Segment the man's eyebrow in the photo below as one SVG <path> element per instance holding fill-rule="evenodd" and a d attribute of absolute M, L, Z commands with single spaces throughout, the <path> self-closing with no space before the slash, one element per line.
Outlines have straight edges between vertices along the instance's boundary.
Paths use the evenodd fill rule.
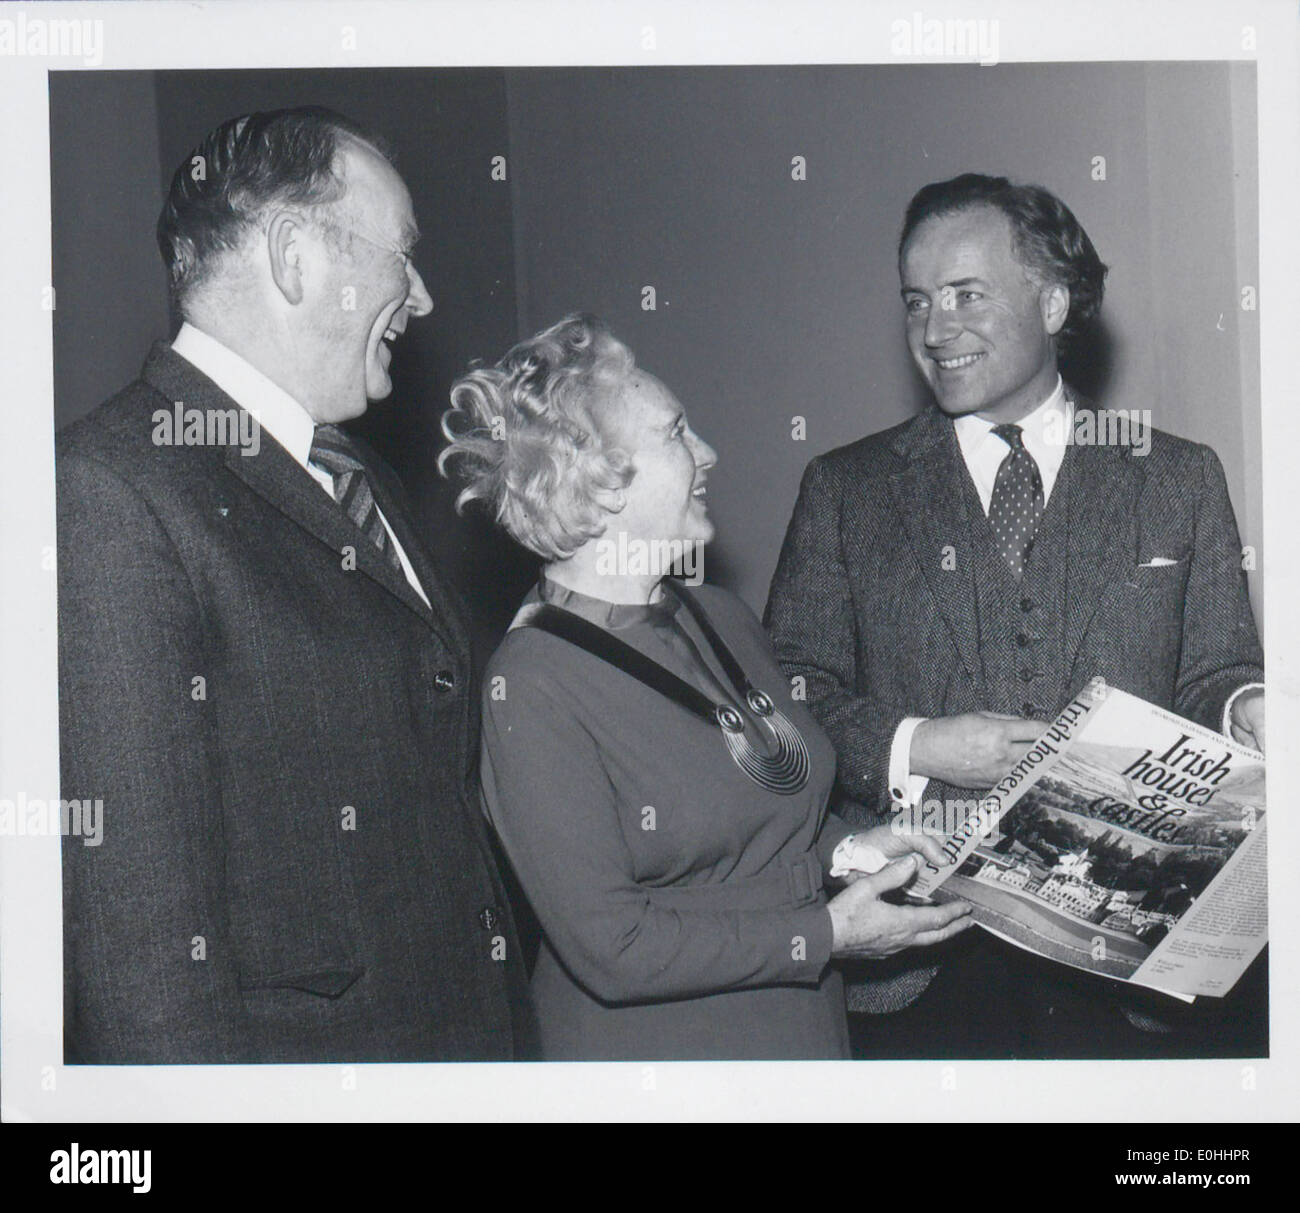
<path fill-rule="evenodd" d="M 421 234 L 418 225 L 412 222 L 403 225 L 402 234 L 402 238 L 404 246 L 409 249 L 414 247 L 418 243 L 421 238 Z"/>
<path fill-rule="evenodd" d="M 977 277 L 968 277 L 960 279 L 955 279 L 943 284 L 943 288 L 960 288 L 973 285 L 982 286 L 988 285 L 985 281 Z M 905 295 L 909 293 L 926 294 L 926 289 L 905 284 L 900 289 L 900 294 Z"/>

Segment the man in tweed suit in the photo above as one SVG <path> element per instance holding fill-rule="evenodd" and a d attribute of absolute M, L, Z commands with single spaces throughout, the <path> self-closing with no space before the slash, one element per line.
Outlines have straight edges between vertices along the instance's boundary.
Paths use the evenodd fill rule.
<path fill-rule="evenodd" d="M 898 250 L 909 349 L 937 405 L 910 421 L 817 458 L 807 468 L 770 592 L 767 621 L 786 673 L 803 678 L 809 704 L 837 745 L 843 789 L 869 816 L 924 802 L 970 802 L 1000 778 L 1045 726 L 1092 676 L 1263 749 L 1262 657 L 1241 568 L 1240 542 L 1220 463 L 1210 449 L 1149 428 L 1115 445 L 1082 444 L 1097 413 L 1059 376 L 1058 360 L 1100 309 L 1105 268 L 1072 212 L 1045 189 L 969 174 L 921 189 L 909 205 Z M 897 1012 L 855 1019 L 860 1052 L 884 1056 L 1159 1056 L 1264 1051 L 1263 963 L 1226 1000 L 1190 1010 L 1031 957 L 976 931 L 950 944 L 939 968 L 878 967 L 850 1001 L 856 1009 Z"/>
<path fill-rule="evenodd" d="M 433 305 L 410 255 L 417 232 L 410 196 L 379 143 L 337 114 L 311 109 L 245 115 L 213 130 L 176 173 L 159 222 L 159 240 L 185 323 L 172 344 L 155 346 L 139 380 L 62 434 L 57 449 L 62 783 L 103 797 L 102 846 L 64 846 L 66 1059 L 86 1063 L 390 1062 L 511 1059 L 527 1049 L 531 1031 L 520 953 L 476 799 L 477 699 L 463 614 L 419 538 L 395 477 L 371 452 L 336 428 L 391 392 L 389 344 Z"/>

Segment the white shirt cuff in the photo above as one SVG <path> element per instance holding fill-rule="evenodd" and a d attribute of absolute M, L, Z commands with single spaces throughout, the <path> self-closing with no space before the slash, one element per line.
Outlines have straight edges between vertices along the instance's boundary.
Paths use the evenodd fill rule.
<path fill-rule="evenodd" d="M 910 751 L 913 735 L 916 729 L 927 718 L 919 717 L 904 717 L 896 730 L 891 747 L 888 772 L 889 791 L 891 800 L 896 804 L 908 809 L 920 801 L 928 782 L 928 777 L 912 775 L 910 765 Z"/>
<path fill-rule="evenodd" d="M 1264 690 L 1264 684 L 1258 682 L 1242 685 L 1230 696 L 1225 705 L 1222 722 L 1221 732 L 1230 739 L 1234 739 L 1231 730 L 1231 715 L 1233 706 L 1237 699 L 1246 691 L 1257 689 Z"/>

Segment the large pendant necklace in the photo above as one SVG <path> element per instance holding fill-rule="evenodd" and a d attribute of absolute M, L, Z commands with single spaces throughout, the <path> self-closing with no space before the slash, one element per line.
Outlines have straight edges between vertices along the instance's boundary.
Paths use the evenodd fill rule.
<path fill-rule="evenodd" d="M 770 756 L 759 751 L 744 734 L 744 723 L 738 711 L 730 704 L 719 704 L 716 709 L 717 720 L 723 732 L 724 742 L 734 762 L 751 780 L 770 791 L 784 795 L 794 795 L 806 785 L 810 768 L 810 758 L 802 736 L 794 725 L 779 711 L 763 691 L 751 688 L 746 692 L 746 700 L 753 714 L 775 745 L 776 753 Z"/>
<path fill-rule="evenodd" d="M 770 696 L 753 686 L 692 595 L 682 586 L 672 582 L 671 591 L 690 612 L 738 694 L 735 702 L 725 699 L 717 703 L 684 680 L 597 625 L 554 604 L 537 604 L 519 623 L 548 631 L 618 668 L 718 728 L 731 759 L 752 782 L 779 795 L 794 795 L 806 786 L 810 771 L 810 756 L 799 730 L 777 709 Z M 775 753 L 767 754 L 756 748 L 745 734 L 742 701 L 771 741 Z"/>

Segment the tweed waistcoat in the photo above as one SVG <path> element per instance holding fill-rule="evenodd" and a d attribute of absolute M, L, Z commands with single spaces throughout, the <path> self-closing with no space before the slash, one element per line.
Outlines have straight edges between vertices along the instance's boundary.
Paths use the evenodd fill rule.
<path fill-rule="evenodd" d="M 973 564 L 978 640 L 988 709 L 1029 718 L 1046 718 L 1055 712 L 1065 694 L 1066 669 L 1064 634 L 1067 576 L 1069 471 L 1065 467 L 1044 513 L 1022 578 L 1017 580 L 997 550 L 990 525 L 968 476 L 964 478 L 969 536 L 967 550 Z"/>
<path fill-rule="evenodd" d="M 1067 458 L 1045 511 L 1022 579 L 1016 579 L 998 551 L 992 529 L 963 460 L 960 464 L 965 525 L 965 547 L 956 553 L 958 562 L 967 561 L 972 580 L 985 707 L 989 710 L 1049 720 L 1068 699 L 1065 630 L 1071 475 Z M 880 1014 L 901 1009 L 919 997 L 935 974 L 938 952 L 927 950 L 890 958 L 889 962 L 851 967 L 847 998 L 850 1011 Z M 975 794 L 932 779 L 924 792 L 925 800 L 970 800 Z M 953 947 L 969 946 L 971 941 L 958 939 Z"/>

